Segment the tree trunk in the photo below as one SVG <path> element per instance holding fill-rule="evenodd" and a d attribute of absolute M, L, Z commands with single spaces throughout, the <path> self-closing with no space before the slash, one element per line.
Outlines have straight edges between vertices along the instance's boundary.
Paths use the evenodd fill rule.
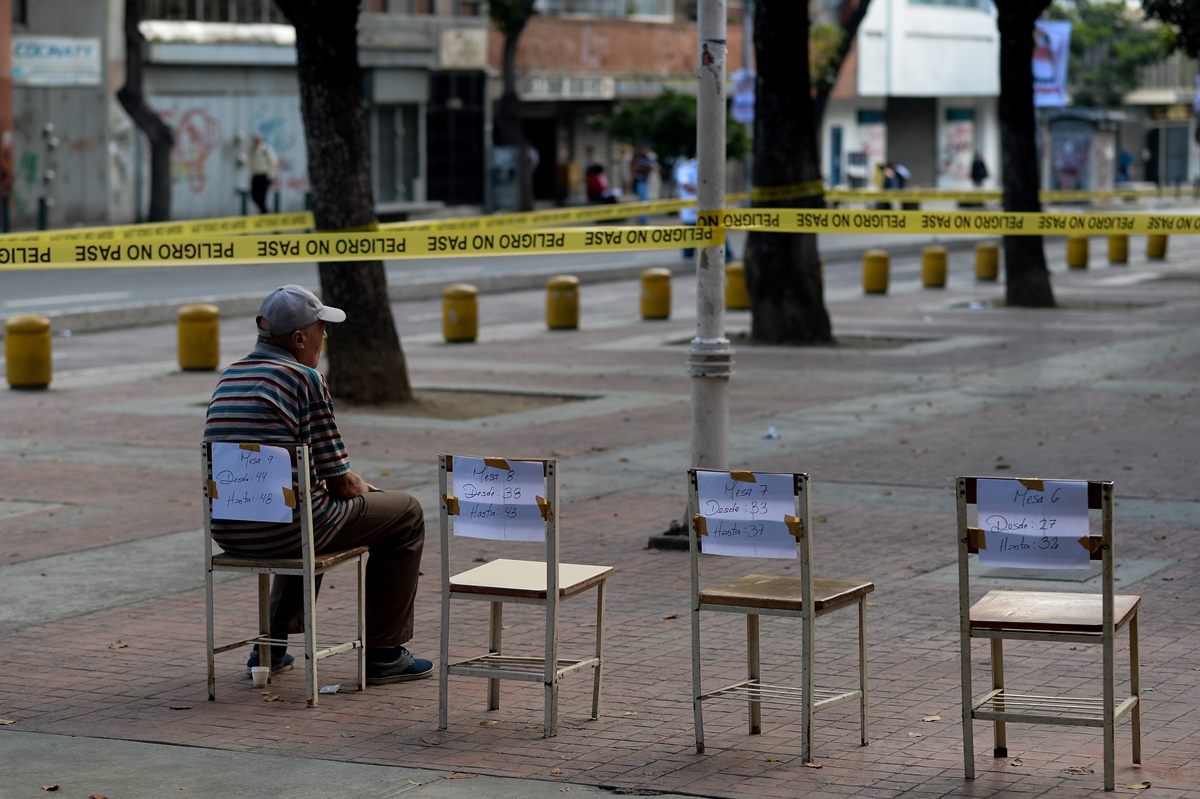
<path fill-rule="evenodd" d="M 798 47 L 796 34 L 809 28 L 808 4 L 791 0 L 758 0 L 755 5 L 754 42 L 757 65 L 753 176 L 754 188 L 779 187 L 820 180 L 818 148 L 813 122 L 814 107 L 810 85 L 807 47 Z M 831 320 L 825 307 L 816 235 L 751 231 L 748 236 L 744 258 L 745 277 L 752 313 L 751 337 L 755 342 L 809 344 L 832 342 Z M 786 200 L 752 201 L 752 205 L 770 207 L 823 207 L 820 194 Z"/>
<path fill-rule="evenodd" d="M 359 4 L 310 0 L 276 0 L 277 5 L 296 30 L 297 65 L 315 224 L 319 231 L 371 230 L 377 227 L 372 187 L 366 115 L 357 47 Z M 347 311 L 347 322 L 329 326 L 328 350 L 330 367 L 327 379 L 333 396 L 359 403 L 405 402 L 413 399 L 406 366 L 390 307 L 383 263 L 374 261 L 320 263 L 319 270 L 323 301 Z"/>
<path fill-rule="evenodd" d="M 1036 140 L 1036 118 L 1033 93 L 1032 62 L 1034 22 L 1049 4 L 1049 0 L 996 0 L 1000 38 L 1000 92 L 999 109 L 1001 134 L 1004 207 L 1008 212 L 1040 212 L 1038 158 Z M 1006 305 L 1021 307 L 1054 307 L 1055 303 L 1046 263 L 1042 236 L 1004 236 Z"/>
<path fill-rule="evenodd" d="M 503 92 L 497 108 L 496 123 L 499 145 L 514 148 L 517 159 L 518 195 L 518 211 L 529 211 L 533 209 L 533 198 L 532 165 L 519 114 L 519 99 L 516 89 L 516 79 L 517 75 L 516 56 L 520 37 L 532 13 L 533 1 L 527 0 L 524 9 L 513 7 L 510 18 L 502 23 L 502 31 L 505 35 L 503 55 Z"/>
<path fill-rule="evenodd" d="M 149 222 L 160 222 L 170 220 L 171 191 L 170 158 L 174 143 L 173 131 L 146 103 L 142 89 L 143 67 L 144 60 L 142 48 L 143 38 L 139 30 L 140 14 L 140 0 L 125 0 L 124 32 L 126 59 L 126 78 L 124 84 L 117 94 L 117 98 L 136 125 L 147 137 L 151 153 Z"/>

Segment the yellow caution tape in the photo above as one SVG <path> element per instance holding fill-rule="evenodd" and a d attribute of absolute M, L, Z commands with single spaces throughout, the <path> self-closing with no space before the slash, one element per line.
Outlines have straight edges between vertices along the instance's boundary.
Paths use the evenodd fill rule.
<path fill-rule="evenodd" d="M 54 242 L 11 245 L 0 243 L 0 270 L 193 265 L 325 261 L 355 261 L 420 257 L 471 256 L 628 251 L 723 245 L 725 236 L 723 228 L 690 226 L 642 226 L 637 227 L 521 229 L 509 232 L 461 233 L 406 232 L 387 230 L 350 233 L 258 235 L 199 238 L 173 238 L 125 243 Z"/>
<path fill-rule="evenodd" d="M 123 242 L 184 236 L 233 235 L 250 233 L 311 229 L 315 224 L 311 212 L 258 215 L 163 223 L 153 223 L 119 226 L 77 228 L 4 234 L 0 235 L 0 245 L 67 241 L 76 242 Z"/>
<path fill-rule="evenodd" d="M 818 180 L 803 183 L 780 186 L 753 187 L 749 196 L 752 201 L 767 202 L 816 196 L 820 196 L 826 192 L 823 182 Z"/>
<path fill-rule="evenodd" d="M 683 208 L 696 205 L 694 200 L 669 200 L 591 205 L 583 207 L 436 220 L 420 220 L 380 224 L 380 228 L 385 230 L 422 231 L 439 230 L 468 232 L 563 225 L 573 223 L 620 220 L 635 216 L 655 214 L 675 213 Z"/>
<path fill-rule="evenodd" d="M 1021 213 L 974 211 L 898 211 L 823 209 L 754 209 L 700 213 L 698 225 L 719 228 L 779 232 L 976 235 L 981 234 L 1010 235 L 1117 234 L 1175 233 L 1192 234 L 1200 233 L 1200 214 L 1117 214 Z"/>

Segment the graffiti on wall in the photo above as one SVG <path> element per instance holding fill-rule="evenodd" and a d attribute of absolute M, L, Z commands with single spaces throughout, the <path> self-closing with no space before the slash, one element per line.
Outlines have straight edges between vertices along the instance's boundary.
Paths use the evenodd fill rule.
<path fill-rule="evenodd" d="M 277 181 L 270 191 L 279 194 L 279 206 L 282 211 L 302 210 L 309 187 L 306 152 L 298 97 L 226 96 L 174 96 L 149 98 L 162 118 L 172 127 L 175 137 L 171 158 L 172 196 L 172 215 L 181 218 L 198 218 L 244 213 L 250 183 L 248 171 L 250 141 L 255 133 L 261 133 L 275 151 L 279 162 Z M 143 182 L 142 197 L 148 189 L 145 171 L 139 170 L 138 178 Z"/>
<path fill-rule="evenodd" d="M 193 107 L 185 110 L 175 119 L 170 111 L 161 114 L 165 121 L 172 126 L 174 134 L 174 146 L 172 152 L 172 181 L 184 183 L 190 192 L 198 195 L 204 192 L 206 184 L 206 162 L 210 155 L 220 146 L 220 123 L 201 107 Z"/>

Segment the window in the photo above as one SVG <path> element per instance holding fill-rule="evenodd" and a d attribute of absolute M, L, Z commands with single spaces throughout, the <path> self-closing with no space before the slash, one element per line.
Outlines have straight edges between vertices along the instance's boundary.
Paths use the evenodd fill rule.
<path fill-rule="evenodd" d="M 286 24 L 286 19 L 271 0 L 141 0 L 141 14 L 143 19 L 215 22 L 252 23 L 275 23 Z"/>

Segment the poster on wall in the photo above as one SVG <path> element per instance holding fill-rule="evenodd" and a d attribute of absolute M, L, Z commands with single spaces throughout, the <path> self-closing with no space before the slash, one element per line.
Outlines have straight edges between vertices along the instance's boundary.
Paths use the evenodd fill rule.
<path fill-rule="evenodd" d="M 943 129 L 941 154 L 939 170 L 942 176 L 963 180 L 969 180 L 974 151 L 975 129 L 973 121 L 948 122 Z"/>
<path fill-rule="evenodd" d="M 1035 22 L 1032 68 L 1035 107 L 1059 107 L 1067 105 L 1066 85 L 1071 23 L 1064 21 L 1039 21 Z"/>

